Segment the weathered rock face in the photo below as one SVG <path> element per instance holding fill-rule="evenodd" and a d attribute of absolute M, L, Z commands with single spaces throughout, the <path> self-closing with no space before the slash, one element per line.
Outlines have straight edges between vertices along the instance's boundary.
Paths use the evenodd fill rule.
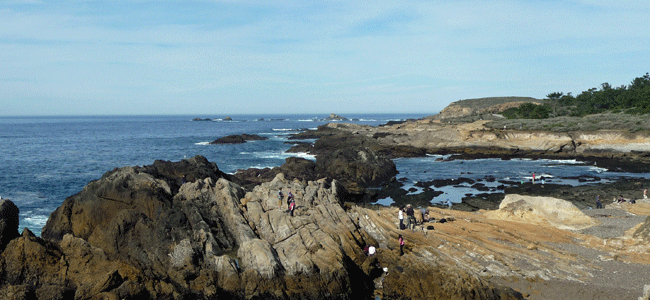
<path fill-rule="evenodd" d="M 53 214 L 42 232 L 45 239 L 35 237 L 26 229 L 21 237 L 12 239 L 0 256 L 0 297 L 11 299 L 134 299 L 138 298 L 169 299 L 247 298 L 258 297 L 273 299 L 363 299 L 372 297 L 379 264 L 397 266 L 400 260 L 391 252 L 369 258 L 362 251 L 364 244 L 378 244 L 393 237 L 363 216 L 363 209 L 348 213 L 341 206 L 340 194 L 345 192 L 337 181 L 300 182 L 287 180 L 279 173 L 272 181 L 260 184 L 246 194 L 239 185 L 225 179 L 214 165 L 199 157 L 177 163 L 158 162 L 146 167 L 128 167 L 114 170 L 86 186 L 83 191 L 69 198 Z M 476 276 L 461 271 L 453 283 L 444 286 L 424 284 L 426 279 L 445 284 L 455 271 L 447 268 L 433 268 L 437 261 L 415 256 L 412 265 L 404 275 L 389 279 L 394 289 L 385 289 L 396 298 L 402 288 L 414 291 L 405 294 L 407 298 L 433 294 L 445 299 L 474 294 L 473 299 L 517 299 L 518 295 L 510 290 L 494 288 Z M 293 191 L 297 205 L 292 218 L 286 211 L 286 201 L 275 196 L 280 188 Z M 178 187 L 179 175 L 185 175 L 187 182 Z M 415 283 L 410 276 L 419 276 Z"/>
<path fill-rule="evenodd" d="M 408 152 L 413 148 L 399 146 L 391 147 L 380 147 L 373 138 L 357 135 L 325 126 L 321 126 L 318 131 L 297 134 L 293 139 L 321 137 L 312 147 L 308 147 L 310 153 L 316 156 L 316 162 L 300 158 L 288 158 L 283 166 L 273 168 L 240 170 L 235 176 L 243 184 L 247 186 L 251 183 L 257 184 L 270 180 L 279 173 L 284 173 L 287 178 L 309 181 L 324 178 L 337 180 L 352 194 L 362 194 L 369 187 L 376 187 L 388 182 L 397 174 L 396 165 L 390 160 L 396 154 L 404 156 L 409 156 Z M 418 156 L 426 154 L 423 150 L 417 150 Z M 303 144 L 297 148 L 306 149 Z"/>
<path fill-rule="evenodd" d="M 645 133 L 631 133 L 624 131 L 607 130 L 592 132 L 554 132 L 538 131 L 498 130 L 486 127 L 486 120 L 454 125 L 443 124 L 429 119 L 424 119 L 391 126 L 374 127 L 363 125 L 339 123 L 319 127 L 319 131 L 323 131 L 322 135 L 312 132 L 311 136 L 324 138 L 332 135 L 335 130 L 348 132 L 356 141 L 364 141 L 375 140 L 371 148 L 381 154 L 392 153 L 391 158 L 415 156 L 419 153 L 454 154 L 462 158 L 502 157 L 506 158 L 519 157 L 570 158 L 597 162 L 602 167 L 633 172 L 644 172 L 650 164 L 650 153 L 647 148 L 650 143 L 650 136 Z"/>
<path fill-rule="evenodd" d="M 261 183 L 273 180 L 278 174 L 282 173 L 286 178 L 295 179 L 306 182 L 312 180 L 317 180 L 320 175 L 316 168 L 315 162 L 303 158 L 295 157 L 288 157 L 283 165 L 279 167 L 259 169 L 253 168 L 242 170 L 238 170 L 234 177 L 234 178 L 239 184 L 249 188 L 251 188 Z"/>
<path fill-rule="evenodd" d="M 335 178 L 343 183 L 348 191 L 352 193 L 362 193 L 365 188 L 379 185 L 387 182 L 398 173 L 395 164 L 390 160 L 369 149 L 362 149 L 344 148 L 329 152 L 324 152 L 317 156 L 316 167 L 323 174 L 329 175 L 331 178 Z"/>
<path fill-rule="evenodd" d="M 560 199 L 549 197 L 539 197 L 510 194 L 505 196 L 500 205 L 498 210 L 486 212 L 487 216 L 494 218 L 530 223 L 547 223 L 562 229 L 581 230 L 596 225 L 596 221 L 590 217 L 586 215 L 570 202 Z"/>

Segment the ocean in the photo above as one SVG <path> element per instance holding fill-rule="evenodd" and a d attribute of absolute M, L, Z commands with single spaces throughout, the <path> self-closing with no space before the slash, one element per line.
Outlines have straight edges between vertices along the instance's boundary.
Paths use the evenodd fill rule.
<path fill-rule="evenodd" d="M 177 161 L 200 154 L 216 164 L 225 173 L 233 173 L 240 169 L 281 166 L 287 157 L 300 156 L 310 159 L 315 159 L 307 154 L 285 153 L 291 146 L 285 143 L 291 133 L 325 124 L 327 115 L 231 115 L 232 121 L 212 116 L 178 116 L 57 116 L 35 117 L 0 117 L 0 197 L 11 199 L 20 209 L 20 232 L 26 226 L 38 236 L 50 215 L 66 198 L 79 192 L 88 182 L 98 179 L 105 173 L 119 167 L 151 164 L 156 160 Z M 568 177 L 593 176 L 607 180 L 620 177 L 647 177 L 648 174 L 611 173 L 604 169 L 574 161 L 526 160 L 507 160 L 490 159 L 470 161 L 438 161 L 442 156 L 433 155 L 428 157 L 395 160 L 399 173 L 398 178 L 405 183 L 404 189 L 411 189 L 411 194 L 419 191 L 414 185 L 419 181 L 464 177 L 480 180 L 487 178 L 517 181 L 529 179 L 533 171 L 557 183 L 584 184 Z M 343 115 L 356 123 L 376 126 L 391 121 L 424 117 L 426 114 L 364 114 L 360 115 Z M 265 136 L 268 140 L 231 145 L 210 145 L 209 142 L 224 136 L 243 133 Z M 431 202 L 451 201 L 458 202 L 466 194 L 477 192 L 470 186 L 443 187 L 444 194 L 435 198 Z M 390 205 L 393 199 L 379 199 L 378 204 Z M 206 121 L 192 121 L 196 117 L 210 119 Z"/>

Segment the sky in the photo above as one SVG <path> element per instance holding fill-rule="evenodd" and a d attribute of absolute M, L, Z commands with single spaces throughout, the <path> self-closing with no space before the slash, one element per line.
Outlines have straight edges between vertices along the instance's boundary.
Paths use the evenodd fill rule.
<path fill-rule="evenodd" d="M 617 88 L 650 71 L 650 0 L 576 0 L 368 1 L 266 1 L 232 0 L 144 1 L 134 0 L 92 1 L 0 0 L 0 116 L 45 115 L 150 115 L 189 114 L 196 115 L 320 113 L 436 113 L 454 101 L 481 97 L 522 96 L 541 98 L 552 92 L 571 92 L 575 95 L 606 82 Z"/>

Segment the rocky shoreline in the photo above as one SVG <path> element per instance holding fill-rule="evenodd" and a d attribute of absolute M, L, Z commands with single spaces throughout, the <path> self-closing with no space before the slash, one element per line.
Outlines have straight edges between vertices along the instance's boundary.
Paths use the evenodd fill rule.
<path fill-rule="evenodd" d="M 415 238 L 407 248 L 410 254 L 400 257 L 395 250 L 396 235 L 392 218 L 381 217 L 382 213 L 344 205 L 341 196 L 347 192 L 337 181 L 324 180 L 304 182 L 288 179 L 281 174 L 247 192 L 202 156 L 177 162 L 156 161 L 152 166 L 126 167 L 107 172 L 101 179 L 89 183 L 81 192 L 68 198 L 50 217 L 39 238 L 26 229 L 18 235 L 17 211 L 9 200 L 3 200 L 0 216 L 2 240 L 0 294 L 5 299 L 198 299 L 214 299 L 220 297 L 239 299 L 371 299 L 380 292 L 385 299 L 464 298 L 471 294 L 473 299 L 521 299 L 521 295 L 511 289 L 494 285 L 475 274 L 415 253 Z M 298 204 L 294 217 L 287 214 L 285 199 L 279 200 L 276 193 L 280 189 L 292 191 Z M 376 256 L 367 256 L 362 250 L 367 244 L 379 247 Z"/>
<path fill-rule="evenodd" d="M 234 176 L 221 172 L 215 163 L 199 156 L 177 162 L 157 161 L 148 166 L 124 167 L 108 172 L 70 197 L 51 214 L 39 238 L 26 229 L 18 234 L 18 208 L 9 200 L 0 201 L 0 299 L 296 299 L 531 299 L 641 297 L 646 279 L 636 279 L 632 273 L 616 278 L 606 277 L 607 272 L 623 272 L 627 267 L 642 272 L 650 271 L 650 202 L 640 199 L 637 204 L 611 204 L 612 194 L 636 200 L 650 180 L 629 180 L 595 186 L 533 185 L 502 186 L 503 192 L 466 197 L 451 210 L 427 205 L 434 188 L 451 182 L 422 182 L 423 194 L 412 203 L 428 211 L 433 220 L 424 224 L 421 213 L 413 230 L 398 229 L 397 208 L 355 205 L 386 194 L 400 192 L 394 158 L 423 156 L 429 154 L 453 154 L 452 158 L 513 157 L 574 158 L 628 171 L 645 171 L 649 165 L 650 155 L 644 148 L 650 141 L 647 136 L 607 132 L 562 134 L 488 129 L 483 121 L 451 126 L 429 118 L 374 127 L 340 123 L 334 123 L 293 135 L 292 140 L 316 139 L 315 143 L 298 143 L 289 151 L 313 153 L 315 161 L 292 157 L 277 168 L 239 170 Z M 297 206 L 293 216 L 287 213 L 287 199 L 277 197 L 279 190 L 293 192 Z M 599 193 L 608 207 L 604 210 L 592 209 Z M 404 256 L 400 255 L 398 238 L 401 234 L 406 241 Z M 378 253 L 369 257 L 363 249 L 372 244 Z"/>
<path fill-rule="evenodd" d="M 323 179 L 314 181 L 290 179 L 279 172 L 273 179 L 246 190 L 202 156 L 176 162 L 157 161 L 151 166 L 121 168 L 109 172 L 66 200 L 50 217 L 41 237 L 36 237 L 27 229 L 18 235 L 18 209 L 7 199 L 0 206 L 0 279 L 0 296 L 4 299 L 213 299 L 220 297 L 237 299 L 428 299 L 556 299 L 565 296 L 596 295 L 583 290 L 598 291 L 598 295 L 641 297 L 644 280 L 633 280 L 634 273 L 603 281 L 599 279 L 604 270 L 625 270 L 650 271 L 650 229 L 650 202 L 641 200 L 636 204 L 608 204 L 605 210 L 579 209 L 590 204 L 577 198 L 595 192 L 588 187 L 573 193 L 577 205 L 555 198 L 511 194 L 494 210 L 463 211 L 428 207 L 432 220 L 426 223 L 416 214 L 419 224 L 412 230 L 398 230 L 397 208 L 363 208 L 343 201 L 348 193 L 339 181 Z M 279 189 L 292 191 L 298 204 L 293 217 L 288 214 L 286 200 L 276 197 Z M 405 254 L 400 256 L 397 236 L 401 234 L 406 239 Z M 377 247 L 376 255 L 368 256 L 363 250 L 367 244 Z M 548 186 L 544 190 L 562 194 L 563 187 Z M 543 190 L 532 188 L 529 194 L 539 193 Z M 567 290 L 557 291 L 553 286 L 563 286 Z M 609 282 L 619 282 L 615 288 Z"/>

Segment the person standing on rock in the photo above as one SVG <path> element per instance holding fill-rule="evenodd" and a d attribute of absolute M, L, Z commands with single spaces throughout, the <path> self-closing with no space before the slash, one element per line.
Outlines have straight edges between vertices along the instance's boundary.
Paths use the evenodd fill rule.
<path fill-rule="evenodd" d="M 412 230 L 413 230 L 415 226 L 415 222 L 414 211 L 411 205 L 409 204 L 408 203 L 406 211 L 407 217 L 407 227 Z"/>
<path fill-rule="evenodd" d="M 280 188 L 278 194 L 278 205 L 280 210 L 281 208 L 282 201 L 284 197 L 283 191 L 282 193 L 282 188 Z"/>
<path fill-rule="evenodd" d="M 535 184 L 535 176 L 536 176 L 534 172 L 532 174 L 532 184 Z"/>
<path fill-rule="evenodd" d="M 291 201 L 294 199 L 292 198 L 294 198 L 290 188 L 289 187 L 287 198 L 287 205 L 289 210 L 290 208 Z"/>
<path fill-rule="evenodd" d="M 597 209 L 601 209 L 603 208 L 601 200 L 601 195 L 599 195 L 601 194 L 597 195 L 596 200 L 596 207 Z"/>
<path fill-rule="evenodd" d="M 289 208 L 290 216 L 293 217 L 295 206 L 296 205 L 294 199 L 293 201 L 293 197 L 290 201 Z"/>
<path fill-rule="evenodd" d="M 404 229 L 404 222 L 403 224 L 404 218 L 403 207 L 400 207 L 398 212 L 399 224 L 399 229 L 402 230 Z"/>
<path fill-rule="evenodd" d="M 643 192 L 643 199 L 647 199 L 648 197 L 647 198 L 647 193 L 648 189 L 644 189 Z"/>
<path fill-rule="evenodd" d="M 402 256 L 404 254 L 403 250 L 404 244 L 404 240 L 401 234 L 399 234 L 398 240 L 400 247 L 400 256 Z"/>

